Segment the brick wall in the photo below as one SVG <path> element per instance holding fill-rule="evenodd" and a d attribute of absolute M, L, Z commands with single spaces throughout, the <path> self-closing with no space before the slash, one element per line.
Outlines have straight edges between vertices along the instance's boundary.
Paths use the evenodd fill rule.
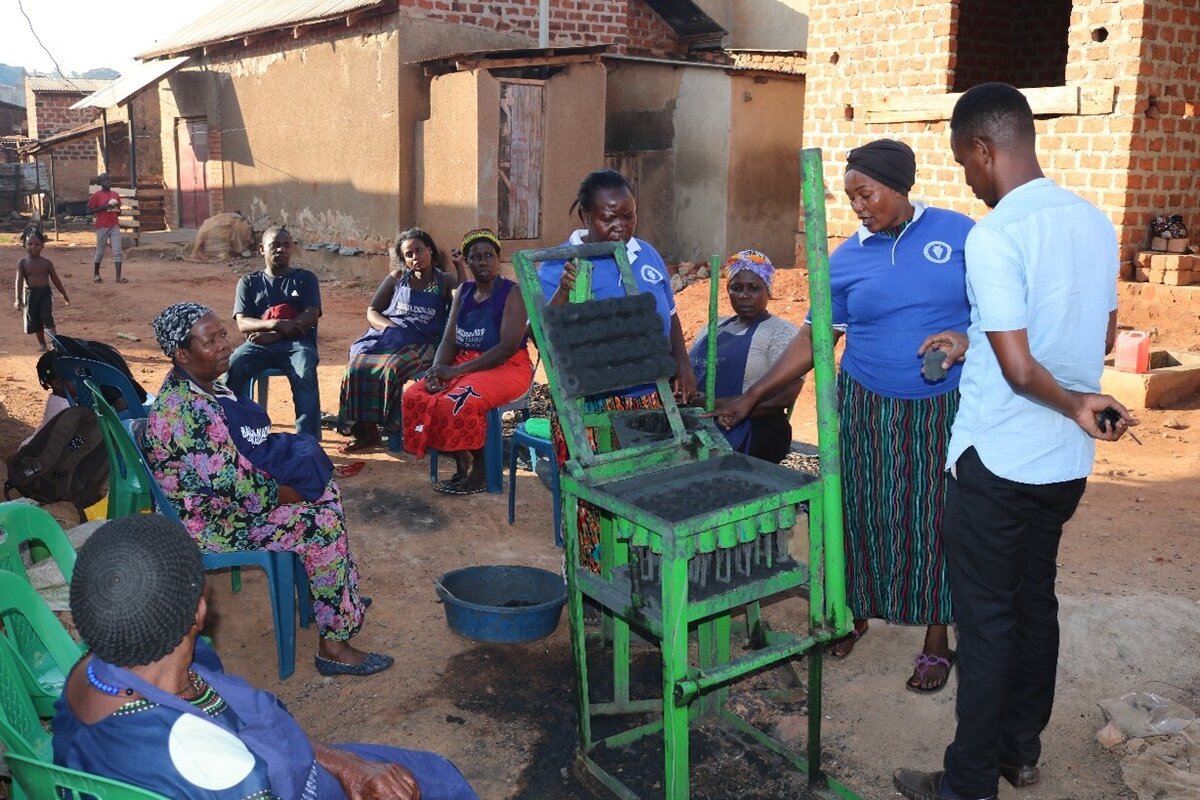
<path fill-rule="evenodd" d="M 1150 206 L 1172 199 L 1166 189 L 1145 189 L 1160 161 L 1155 157 L 1170 153 L 1174 187 L 1182 187 L 1185 171 L 1197 169 L 1194 119 L 1199 85 L 1196 76 L 1198 15 L 1191 0 L 1075 0 L 1067 36 L 1066 82 L 1114 81 L 1117 89 L 1113 114 L 1057 117 L 1037 120 L 1039 156 L 1048 176 L 1092 201 L 1112 219 L 1122 246 L 1121 259 L 1127 270 L 1144 239 Z M 841 191 L 845 153 L 851 148 L 878 138 L 897 138 L 909 143 L 917 153 L 918 172 L 913 196 L 980 218 L 988 210 L 971 195 L 950 152 L 948 120 L 867 125 L 853 110 L 888 97 L 943 94 L 954 85 L 959 12 L 957 0 L 915 0 L 909 4 L 888 0 L 821 0 L 811 8 L 804 126 L 806 145 L 824 148 L 826 186 L 832 194 L 828 207 L 830 237 L 840 238 L 852 233 L 857 223 Z M 1159 74 L 1169 111 L 1155 124 L 1147 114 L 1147 80 Z M 1197 207 L 1195 190 L 1176 189 L 1180 206 Z M 1142 49 L 1161 54 L 1161 59 L 1142 64 Z M 1154 8 L 1156 22 L 1144 21 L 1148 6 Z M 1172 42 L 1162 42 L 1168 28 L 1174 29 Z M 803 259 L 803 242 L 797 248 L 798 261 Z M 1161 188 L 1167 175 L 1153 181 Z M 1131 170 L 1131 149 L 1137 158 Z"/>
<path fill-rule="evenodd" d="M 549 37 L 552 46 L 558 46 L 615 43 L 614 52 L 663 56 L 674 55 L 678 50 L 677 38 L 672 28 L 641 0 L 557 0 L 551 4 Z M 498 31 L 524 34 L 536 42 L 538 35 L 538 0 L 506 0 L 502 2 L 476 2 L 472 0 L 402 0 L 401 4 L 409 14 L 415 13 L 423 18 L 490 28 Z"/>
<path fill-rule="evenodd" d="M 26 94 L 30 138 L 43 138 L 51 134 L 77 127 L 95 121 L 100 115 L 100 109 L 91 108 L 71 111 L 70 106 L 84 98 L 87 93 L 59 92 L 32 92 L 27 89 Z"/>
<path fill-rule="evenodd" d="M 1135 251 L 1146 244 L 1148 221 L 1158 213 L 1183 213 L 1193 243 L 1200 242 L 1200 70 L 1200 10 L 1194 0 L 1149 0 L 1140 19 L 1142 64 L 1134 110 L 1131 116 L 1130 169 L 1126 179 L 1125 218 L 1128 224 L 1121 233 L 1124 251 Z"/>

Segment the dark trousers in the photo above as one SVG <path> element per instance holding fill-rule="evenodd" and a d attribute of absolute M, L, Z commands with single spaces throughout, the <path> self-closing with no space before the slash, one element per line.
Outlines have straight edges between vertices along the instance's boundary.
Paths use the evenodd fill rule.
<path fill-rule="evenodd" d="M 1087 479 L 1040 485 L 1024 484 L 1002 478 L 989 471 L 972 447 L 956 461 L 956 478 L 949 479 L 942 532 L 957 630 L 958 653 L 957 731 L 944 759 L 947 783 L 963 798 L 985 798 L 997 793 L 1000 761 L 1017 765 L 1036 764 L 1040 756 L 1040 734 L 1048 723 L 1053 703 L 1059 642 L 1058 604 L 1054 589 L 1058 547 L 1064 523 L 1071 518 L 1083 494 Z"/>
<path fill-rule="evenodd" d="M 295 432 L 321 439 L 319 386 L 317 376 L 319 358 L 317 347 L 305 340 L 286 339 L 263 346 L 246 341 L 233 352 L 225 382 L 227 387 L 239 398 L 248 398 L 250 380 L 269 368 L 278 369 L 286 376 L 291 386 L 296 415 Z"/>

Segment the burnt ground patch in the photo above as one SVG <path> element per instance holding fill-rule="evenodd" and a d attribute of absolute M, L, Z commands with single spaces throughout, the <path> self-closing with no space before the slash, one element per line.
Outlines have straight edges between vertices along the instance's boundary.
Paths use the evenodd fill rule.
<path fill-rule="evenodd" d="M 536 736 L 514 797 L 520 800 L 604 800 L 613 796 L 576 762 L 577 715 L 571 659 L 568 651 L 547 650 L 542 643 L 523 645 L 482 645 L 451 660 L 436 692 L 452 700 L 457 709 L 519 726 L 528 742 L 531 732 Z M 692 800 L 765 800 L 818 798 L 808 792 L 806 776 L 789 768 L 780 758 L 720 725 L 702 722 L 690 732 Z M 626 747 L 598 750 L 594 756 L 602 766 L 646 799 L 664 795 L 662 736 L 650 736 Z M 631 695 L 636 698 L 657 696 L 661 680 L 661 662 L 657 648 L 635 645 L 631 667 Z M 588 645 L 593 700 L 612 694 L 611 653 L 597 645 Z M 765 729 L 772 728 L 781 710 L 747 702 L 736 692 L 729 706 L 740 712 L 753 710 L 743 717 Z M 647 716 L 593 719 L 594 736 L 602 738 L 651 719 Z"/>
<path fill-rule="evenodd" d="M 366 523 L 385 525 L 397 525 L 408 531 L 420 533 L 438 531 L 446 527 L 448 520 L 442 512 L 426 501 L 408 494 L 377 486 L 369 488 L 343 487 L 343 506 L 353 509 L 354 515 Z"/>

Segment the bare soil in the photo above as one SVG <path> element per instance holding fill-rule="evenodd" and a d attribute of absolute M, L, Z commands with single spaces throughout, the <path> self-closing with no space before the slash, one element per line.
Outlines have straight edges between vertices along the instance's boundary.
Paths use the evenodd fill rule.
<path fill-rule="evenodd" d="M 517 524 L 508 525 L 502 496 L 449 497 L 431 492 L 426 462 L 380 450 L 361 455 L 368 468 L 343 483 L 350 533 L 366 593 L 374 598 L 360 644 L 397 656 L 396 667 L 371 679 L 323 678 L 314 670 L 315 633 L 302 634 L 296 675 L 278 682 L 270 610 L 261 576 L 251 573 L 239 595 L 217 579 L 215 642 L 230 669 L 277 693 L 314 738 L 329 741 L 374 741 L 441 751 L 457 763 L 484 798 L 599 798 L 608 796 L 573 767 L 576 731 L 573 676 L 565 622 L 549 638 L 521 646 L 488 646 L 467 641 L 450 632 L 431 584 L 443 572 L 474 564 L 525 564 L 558 571 L 562 555 L 553 545 L 549 494 L 530 472 L 518 472 Z M 1056 710 L 1046 735 L 1042 785 L 1018 792 L 1002 784 L 1001 799 L 1094 800 L 1132 797 L 1121 782 L 1118 753 L 1105 752 L 1092 737 L 1104 723 L 1096 701 L 1134 690 L 1151 690 L 1200 710 L 1200 582 L 1195 515 L 1200 505 L 1200 397 L 1176 409 L 1140 412 L 1142 447 L 1129 440 L 1102 446 L 1084 502 L 1065 532 L 1060 555 L 1062 645 Z M 937 696 L 921 696 L 903 690 L 923 631 L 875 622 L 849 659 L 825 662 L 824 739 L 827 771 L 865 798 L 895 798 L 889 775 L 898 766 L 937 768 L 954 726 L 955 679 Z M 55 298 L 60 331 L 108 342 L 124 353 L 142 384 L 155 390 L 168 370 L 148 323 L 168 303 L 193 299 L 225 313 L 231 309 L 235 280 L 256 262 L 197 264 L 178 260 L 176 246 L 133 248 L 126 258 L 127 285 L 114 284 L 110 262 L 104 265 L 105 283 L 91 284 L 91 233 L 76 230 L 46 247 L 74 301 L 68 308 Z M 764 749 L 745 748 L 725 733 L 705 729 L 693 737 L 693 798 L 798 797 L 804 782 Z M 0 453 L 10 454 L 41 418 L 45 394 L 35 378 L 36 347 L 12 307 L 0 320 Z M 375 282 L 325 280 L 320 374 L 324 410 L 335 411 L 347 347 L 366 327 L 364 312 Z M 733 702 L 754 724 L 801 749 L 807 724 L 802 706 L 757 704 L 736 686 Z M 623 778 L 648 797 L 661 796 L 660 755 L 631 748 L 610 755 Z M 807 306 L 803 272 L 783 271 L 778 278 L 772 312 L 799 322 Z M 798 630 L 807 616 L 803 597 L 781 597 L 763 612 L 776 628 Z M 680 316 L 689 334 L 703 325 L 707 306 L 706 283 L 680 293 Z M 1162 345 L 1193 347 L 1194 320 L 1155 320 Z M 811 442 L 817 437 L 811 389 L 805 389 L 793 421 L 797 439 Z M 285 429 L 295 417 L 286 385 L 276 379 L 269 394 L 271 416 Z M 654 650 L 640 648 L 635 672 L 648 694 L 657 687 Z M 10 281 L 21 253 L 14 236 L 0 232 L 0 265 Z M 333 450 L 345 437 L 326 431 L 326 444 L 337 464 L 350 460 Z M 74 523 L 72 510 L 61 504 L 51 509 L 63 523 Z M 779 670 L 755 680 L 780 680 Z"/>

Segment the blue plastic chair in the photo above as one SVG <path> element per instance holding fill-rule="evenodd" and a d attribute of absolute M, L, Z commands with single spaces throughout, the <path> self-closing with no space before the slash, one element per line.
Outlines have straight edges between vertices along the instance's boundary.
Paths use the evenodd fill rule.
<path fill-rule="evenodd" d="M 81 405 L 88 408 L 93 408 L 92 396 L 86 385 L 86 381 L 90 380 L 101 387 L 112 387 L 118 390 L 125 407 L 121 409 L 115 409 L 118 417 L 123 420 L 147 417 L 149 411 L 142 403 L 136 391 L 126 375 L 111 365 L 100 361 L 69 356 L 59 355 L 54 361 L 55 373 L 64 384 L 69 384 L 75 391 L 67 393 L 68 402 L 72 405 Z"/>
<path fill-rule="evenodd" d="M 517 424 L 512 436 L 509 463 L 508 521 L 511 526 L 515 521 L 516 468 L 520 448 L 524 447 L 529 450 L 531 467 L 535 467 L 539 453 L 548 461 L 551 471 L 551 487 L 555 545 L 560 547 L 564 545 L 561 530 L 562 506 L 561 501 L 559 468 L 554 446 L 552 440 L 533 435 L 526 430 L 527 420 L 523 420 Z"/>
<path fill-rule="evenodd" d="M 283 680 L 291 676 L 295 669 L 295 619 L 298 609 L 300 626 L 307 629 L 311 622 L 312 601 L 307 575 L 298 556 L 288 551 L 278 552 L 265 549 L 202 554 L 202 560 L 206 571 L 228 568 L 236 571 L 243 567 L 256 567 L 262 569 L 266 574 L 276 640 L 279 677 Z M 141 464 L 146 475 L 155 511 L 182 525 L 181 521 L 162 488 L 154 478 L 142 448 L 136 445 L 139 439 L 126 422 L 126 430 L 141 457 Z M 240 575 L 235 572 L 234 591 L 240 589 Z"/>
<path fill-rule="evenodd" d="M 269 367 L 259 373 L 251 377 L 248 387 L 248 394 L 255 397 L 256 402 L 266 409 L 268 400 L 269 378 L 274 377 L 285 377 L 285 373 L 277 368 Z"/>

